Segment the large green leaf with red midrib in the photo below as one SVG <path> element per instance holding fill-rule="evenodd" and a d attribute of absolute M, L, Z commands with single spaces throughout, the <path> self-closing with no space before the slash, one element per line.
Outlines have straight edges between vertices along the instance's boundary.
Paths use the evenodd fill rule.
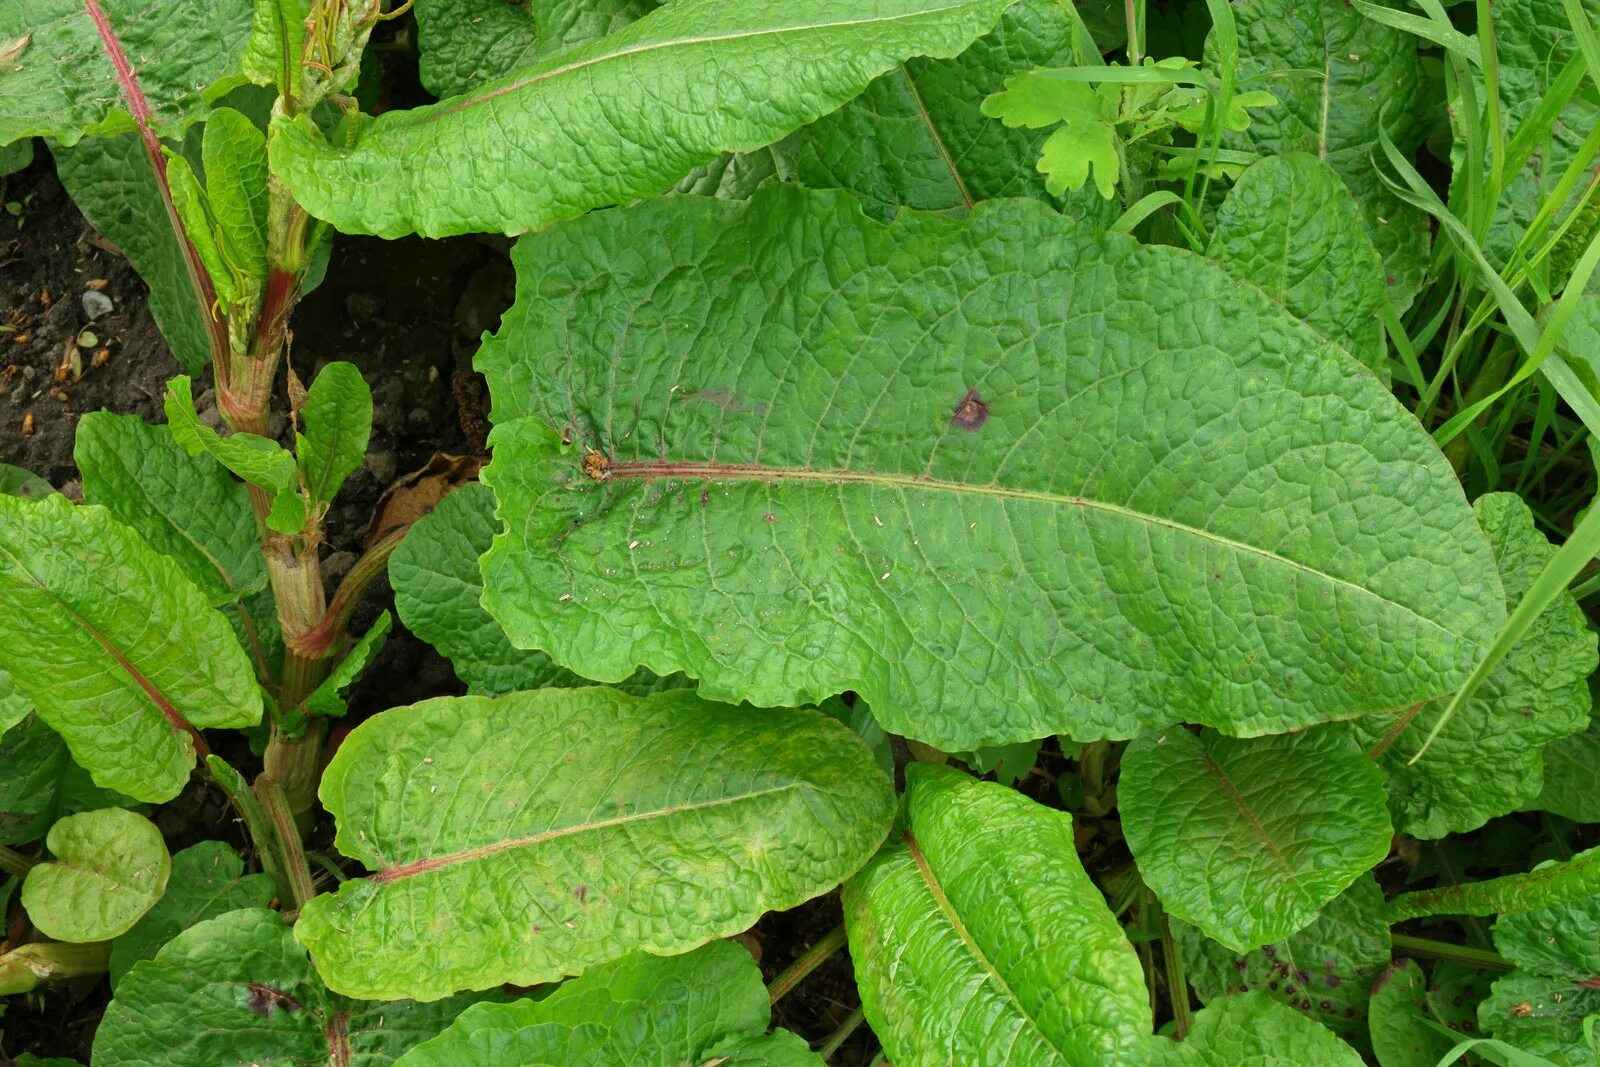
<path fill-rule="evenodd" d="M 505 528 L 483 560 L 484 603 L 517 646 L 541 649 L 586 678 L 621 680 L 642 664 L 660 675 L 683 670 L 708 698 L 787 707 L 855 689 L 887 729 L 954 751 L 1065 732 L 1079 739 L 1122 737 L 1185 719 L 1241 735 L 1285 730 L 1432 697 L 1462 682 L 1504 611 L 1495 562 L 1448 465 L 1411 415 L 1367 371 L 1257 292 L 1195 255 L 1077 226 L 1030 200 L 980 204 L 966 221 L 908 211 L 887 227 L 866 219 L 849 198 L 777 186 L 743 205 L 677 197 L 560 225 L 518 243 L 518 300 L 477 358 L 493 394 L 495 458 L 485 472 Z"/>

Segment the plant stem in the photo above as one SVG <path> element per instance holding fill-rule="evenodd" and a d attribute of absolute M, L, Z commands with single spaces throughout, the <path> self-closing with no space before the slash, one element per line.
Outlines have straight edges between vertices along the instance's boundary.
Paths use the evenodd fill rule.
<path fill-rule="evenodd" d="M 0 871 L 20 877 L 25 877 L 28 873 L 39 861 L 35 859 L 4 845 L 0 845 Z"/>
<path fill-rule="evenodd" d="M 27 992 L 46 981 L 103 973 L 107 969 L 111 947 L 110 941 L 88 943 L 40 942 L 22 946 L 0 956 L 0 996 Z"/>
<path fill-rule="evenodd" d="M 775 1004 L 816 969 L 830 958 L 835 952 L 846 944 L 847 936 L 845 928 L 842 924 L 826 934 L 775 978 L 769 987 L 769 998 L 771 1003 Z"/>
<path fill-rule="evenodd" d="M 1173 1012 L 1176 1037 L 1181 1041 L 1186 1038 L 1192 1025 L 1187 982 L 1181 955 L 1171 930 L 1169 918 L 1163 910 L 1161 917 L 1161 939 L 1164 968 L 1170 1002 Z"/>
<path fill-rule="evenodd" d="M 282 851 L 276 843 L 277 834 L 274 825 L 256 795 L 236 769 L 220 758 L 214 756 L 206 761 L 212 779 L 224 792 L 244 822 L 263 870 L 272 879 L 279 901 L 293 900 L 295 887 L 281 859 Z"/>
<path fill-rule="evenodd" d="M 388 559 L 409 530 L 409 525 L 389 532 L 359 558 L 341 582 L 318 624 L 300 640 L 300 652 L 305 655 L 314 655 L 324 659 L 330 656 L 336 643 L 344 632 L 354 608 L 369 585 L 385 572 Z"/>
<path fill-rule="evenodd" d="M 287 901 L 293 908 L 285 908 L 285 917 L 291 919 L 315 894 L 308 863 L 302 847 L 300 830 L 296 825 L 296 813 L 292 812 L 284 790 L 278 782 L 268 774 L 263 774 L 255 781 L 254 792 L 274 832 L 274 842 L 280 850 L 280 858 L 290 895 Z"/>
<path fill-rule="evenodd" d="M 1507 971 L 1514 969 L 1514 965 L 1492 951 L 1425 938 L 1396 933 L 1391 936 L 1394 949 L 1414 956 L 1449 961 Z"/>
<path fill-rule="evenodd" d="M 862 1008 L 856 1007 L 817 1051 L 817 1056 L 825 1062 L 833 1055 L 864 1021 L 864 1014 Z"/>
<path fill-rule="evenodd" d="M 275 724 L 264 756 L 263 776 L 271 778 L 283 792 L 297 830 L 297 838 L 310 830 L 311 814 L 319 779 L 328 726 L 325 718 L 314 716 L 302 733 L 293 739 L 281 732 Z"/>

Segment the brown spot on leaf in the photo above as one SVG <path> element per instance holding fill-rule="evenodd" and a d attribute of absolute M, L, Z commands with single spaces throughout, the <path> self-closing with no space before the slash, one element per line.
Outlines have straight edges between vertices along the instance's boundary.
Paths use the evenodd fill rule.
<path fill-rule="evenodd" d="M 988 418 L 989 410 L 987 404 L 982 401 L 976 390 L 969 390 L 955 408 L 951 418 L 951 425 L 972 431 L 978 430 Z"/>
<path fill-rule="evenodd" d="M 582 460 L 582 469 L 587 476 L 596 481 L 603 481 L 609 478 L 611 465 L 609 459 L 598 451 L 589 451 Z"/>
<path fill-rule="evenodd" d="M 264 983 L 248 983 L 249 992 L 247 1002 L 250 1011 L 264 1018 L 269 1018 L 275 1009 L 286 1011 L 304 1011 L 304 1006 L 293 997 Z"/>

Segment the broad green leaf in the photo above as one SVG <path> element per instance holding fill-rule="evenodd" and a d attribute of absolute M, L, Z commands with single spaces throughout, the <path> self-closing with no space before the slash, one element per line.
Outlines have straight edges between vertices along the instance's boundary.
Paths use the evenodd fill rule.
<path fill-rule="evenodd" d="M 0 617 L 18 621 L 0 647 L 0 666 L 33 702 L 40 717 L 65 738 L 75 760 L 90 771 L 96 783 L 148 802 L 164 802 L 179 793 L 195 761 L 192 739 L 186 727 L 243 727 L 259 722 L 263 704 L 249 660 L 228 625 L 177 565 L 100 506 L 73 506 L 54 495 L 33 503 L 0 496 Z"/>
<path fill-rule="evenodd" d="M 1542 101 L 1558 84 L 1563 67 L 1576 51 L 1572 29 L 1560 0 L 1502 0 L 1493 7 L 1500 109 L 1507 139 L 1532 117 Z M 1482 241 L 1485 252 L 1496 266 L 1510 264 L 1512 249 L 1556 187 L 1586 137 L 1600 122 L 1600 93 L 1592 73 L 1581 79 L 1553 123 L 1542 131 L 1520 169 L 1508 176 Z M 1557 209 L 1556 222 L 1575 209 L 1588 181 L 1580 179 L 1576 191 Z M 1585 0 L 1580 4 L 1592 25 L 1600 25 L 1600 2 Z M 1457 168 L 1464 164 L 1465 138 L 1457 122 Z M 1472 69 L 1477 83 L 1476 97 L 1482 104 L 1487 94 L 1480 69 Z M 1552 281 L 1565 281 L 1565 270 Z M 1477 165 L 1487 168 L 1487 159 Z"/>
<path fill-rule="evenodd" d="M 893 776 L 895 772 L 895 759 L 890 738 L 877 721 L 865 701 L 857 697 L 852 704 L 847 705 L 841 697 L 836 696 L 820 703 L 818 710 L 843 723 L 859 736 L 872 752 L 879 767 L 887 774 Z"/>
<path fill-rule="evenodd" d="M 866 1017 L 893 1063 L 999 1063 L 1026 1065 L 1142 1064 L 1152 1018 L 1139 964 L 1131 945 L 1077 858 L 1071 815 L 1045 808 L 1009 788 L 978 781 L 948 766 L 914 763 L 906 768 L 906 827 L 895 832 L 878 856 L 845 887 L 844 900 L 850 947 Z"/>
<path fill-rule="evenodd" d="M 45 840 L 50 859 L 31 868 L 23 883 L 20 899 L 32 922 L 46 935 L 57 940 L 78 943 L 105 941 L 127 932 L 158 901 L 165 890 L 171 870 L 171 858 L 160 831 L 147 818 L 121 808 L 109 808 L 63 817 L 52 826 Z"/>
<path fill-rule="evenodd" d="M 496 622 L 481 606 L 482 583 L 478 561 L 500 528 L 494 516 L 494 495 L 484 486 L 471 482 L 450 493 L 429 514 L 414 524 L 389 560 L 388 571 L 399 616 L 408 629 L 450 660 L 457 676 L 473 694 L 495 695 L 527 689 L 588 686 L 593 682 L 555 665 L 544 652 L 516 649 Z M 666 680 L 642 669 L 618 686 L 636 695 L 690 685 L 680 674 Z"/>
<path fill-rule="evenodd" d="M 1214 940 L 1240 953 L 1280 940 L 1308 926 L 1328 903 L 1387 855 L 1392 833 L 1382 788 L 1382 774 L 1350 737 L 1319 730 L 1242 740 L 1176 727 L 1135 739 L 1123 753 L 1118 795 L 1123 830 L 1143 878 L 1168 912 L 1190 922 Z"/>
<path fill-rule="evenodd" d="M 551 228 L 517 243 L 518 301 L 477 357 L 494 397 L 494 460 L 486 470 L 505 529 L 483 561 L 484 603 L 513 642 L 599 681 L 684 670 L 708 698 L 787 707 L 855 689 L 887 729 L 954 752 L 1064 732 L 1080 740 L 1127 736 L 1184 719 L 1252 735 L 1431 698 L 1462 682 L 1500 621 L 1504 603 L 1489 548 L 1433 442 L 1375 379 L 1264 297 L 1195 255 L 1086 229 L 1029 200 L 981 204 L 966 221 L 908 212 L 882 227 L 841 196 L 774 185 L 747 203 L 673 197 Z"/>
<path fill-rule="evenodd" d="M 292 492 L 296 483 L 295 457 L 269 438 L 249 433 L 233 433 L 225 437 L 201 422 L 195 412 L 190 381 L 188 375 L 180 375 L 169 381 L 164 407 L 171 436 L 191 457 L 207 454 L 245 481 L 275 495 Z"/>
<path fill-rule="evenodd" d="M 1414 961 L 1407 959 L 1396 961 L 1385 967 L 1373 985 L 1367 1016 L 1371 1043 L 1380 1067 L 1435 1067 L 1454 1045 L 1453 1041 L 1434 1027 L 1426 1005 L 1426 984 L 1421 970 Z"/>
<path fill-rule="evenodd" d="M 721 0 L 678 0 L 614 33 L 432 106 L 382 115 L 365 126 L 353 148 L 325 144 L 308 119 L 278 121 L 271 147 L 272 166 L 310 213 L 344 230 L 391 237 L 411 232 L 432 236 L 488 230 L 516 234 L 602 206 L 662 191 L 693 168 L 728 150 L 754 151 L 841 105 L 878 75 L 911 55 L 952 56 L 990 28 L 1011 0 L 796 0 L 780 5 L 730 5 Z"/>
<path fill-rule="evenodd" d="M 634 1067 L 675 1067 L 686 1064 L 721 1064 L 731 1042 L 765 1039 L 771 1011 L 761 972 L 746 950 L 728 941 L 715 941 L 687 955 L 663 958 L 636 952 L 565 983 L 544 999 L 478 1005 L 468 1009 L 441 1035 L 414 1048 L 400 1060 L 398 1067 L 583 1067 L 624 1064 Z M 807 1050 L 808 1060 L 792 1061 L 820 1066 L 823 1062 Z"/>
<path fill-rule="evenodd" d="M 160 136 L 177 136 L 208 102 L 240 81 L 238 73 L 250 26 L 251 0 L 29 0 L 0 7 L 0 144 L 33 135 L 55 137 L 70 145 L 84 134 L 105 135 L 133 131 L 137 116 Z"/>
<path fill-rule="evenodd" d="M 1247 992 L 1213 1003 L 1196 1014 L 1190 1033 L 1181 1045 L 1159 1036 L 1152 1038 L 1152 1067 L 1363 1067 L 1362 1056 L 1325 1028 L 1258 992 Z"/>
<path fill-rule="evenodd" d="M 1583 730 L 1593 706 L 1586 680 L 1597 664 L 1596 638 L 1576 600 L 1561 594 L 1453 717 L 1416 762 L 1411 762 L 1449 702 L 1445 697 L 1428 703 L 1419 710 L 1356 718 L 1346 726 L 1365 749 L 1386 746 L 1378 761 L 1386 773 L 1391 812 L 1398 830 L 1426 840 L 1478 828 L 1491 818 L 1534 805 L 1542 787 L 1543 749 L 1548 742 Z M 1515 493 L 1494 493 L 1479 498 L 1474 509 L 1495 553 L 1508 605 L 1515 605 L 1529 590 L 1556 550 L 1536 527 L 1531 509 Z"/>
<path fill-rule="evenodd" d="M 669 954 L 745 929 L 765 910 L 788 908 L 827 890 L 859 868 L 883 839 L 894 806 L 890 785 L 861 741 L 844 726 L 813 711 L 756 712 L 707 703 L 682 690 L 640 699 L 607 688 L 429 700 L 370 718 L 347 737 L 324 774 L 319 796 L 338 822 L 337 848 L 373 872 L 305 905 L 295 929 L 329 986 L 354 996 L 438 998 L 459 989 L 551 981 L 638 950 Z"/>
<path fill-rule="evenodd" d="M 101 412 L 85 413 L 78 422 L 74 450 L 86 503 L 105 505 L 117 520 L 134 529 L 156 550 L 173 559 L 214 605 L 222 607 L 240 642 L 255 662 L 258 678 L 273 678 L 282 655 L 282 641 L 247 489 L 208 455 L 191 456 L 177 445 L 167 426 L 147 424 L 136 416 Z"/>
<path fill-rule="evenodd" d="M 1173 919 L 1172 926 L 1180 946 L 1188 979 L 1203 1004 L 1237 991 L 1256 990 L 1302 1012 L 1342 1036 L 1362 1044 L 1367 1027 L 1367 994 L 1379 972 L 1391 959 L 1391 939 L 1382 891 L 1370 876 L 1363 876 L 1325 906 L 1312 922 L 1294 934 L 1241 956 L 1210 939 L 1188 924 Z"/>
<path fill-rule="evenodd" d="M 1334 170 L 1312 155 L 1296 153 L 1259 160 L 1244 171 L 1218 210 L 1207 255 L 1237 277 L 1258 286 L 1291 313 L 1387 379 L 1388 371 L 1381 316 L 1387 296 L 1383 263 L 1366 232 L 1358 206 Z"/>
<path fill-rule="evenodd" d="M 299 411 L 305 430 L 296 437 L 296 450 L 303 479 L 314 501 L 331 501 L 346 478 L 360 467 L 366 453 L 372 427 L 373 407 L 371 392 L 357 368 L 348 362 L 331 362 L 320 371 L 308 391 L 306 405 Z"/>
<path fill-rule="evenodd" d="M 911 59 L 874 81 L 856 100 L 796 132 L 789 140 L 797 178 L 810 188 L 844 188 L 859 196 L 867 213 L 886 222 L 901 205 L 928 210 L 962 209 L 982 200 L 1011 196 L 1047 198 L 1046 179 L 1034 166 L 1047 132 L 1009 127 L 980 111 L 985 96 L 1000 89 L 1007 76 L 1037 68 L 1072 64 L 1072 19 L 1058 0 L 1021 0 L 1005 11 L 997 27 L 953 59 Z M 1071 217 L 1109 225 L 1116 210 L 1090 189 L 1056 202 Z"/>
<path fill-rule="evenodd" d="M 150 288 L 149 308 L 178 364 L 190 374 L 200 375 L 211 359 L 211 346 L 205 316 L 210 312 L 198 303 L 181 247 L 169 219 L 160 186 L 138 134 L 129 133 L 118 136 L 86 138 L 70 148 L 50 143 L 58 175 L 75 203 L 96 230 L 116 244 Z"/>
<path fill-rule="evenodd" d="M 511 5 L 499 0 L 418 0 L 414 8 L 417 22 L 421 80 L 430 92 L 441 98 L 456 96 L 544 58 L 618 30 L 657 7 L 657 0 L 532 0 L 528 4 Z"/>
<path fill-rule="evenodd" d="M 1546 746 L 1543 751 L 1543 784 L 1541 793 L 1532 806 L 1539 810 L 1551 812 L 1579 822 L 1591 823 L 1600 822 L 1600 722 L 1591 719 L 1588 728 L 1582 733 L 1559 739 Z"/>
<path fill-rule="evenodd" d="M 231 846 L 221 841 L 203 841 L 171 856 L 171 874 L 165 894 L 134 926 L 114 940 L 109 963 L 110 980 L 114 988 L 134 964 L 154 957 L 159 949 L 179 934 L 198 923 L 241 908 L 267 908 L 276 894 L 272 879 L 263 873 L 244 875 L 244 862 Z"/>
<path fill-rule="evenodd" d="M 1408 307 L 1421 285 L 1428 254 L 1429 230 L 1426 216 L 1401 202 L 1382 182 L 1372 158 L 1377 149 L 1380 116 L 1389 137 L 1403 152 L 1415 149 L 1421 137 L 1422 70 L 1415 36 L 1366 18 L 1342 0 L 1257 0 L 1233 5 L 1239 48 L 1238 83 L 1263 79 L 1281 104 L 1256 112 L 1249 131 L 1226 134 L 1223 145 L 1253 149 L 1265 156 L 1305 151 L 1325 160 L 1338 173 L 1360 206 L 1367 231 L 1386 266 L 1388 297 L 1399 311 Z M 1216 31 L 1206 41 L 1206 67 L 1216 69 L 1220 58 Z"/>
<path fill-rule="evenodd" d="M 344 715 L 348 709 L 342 693 L 355 683 L 381 649 L 392 626 L 392 615 L 384 610 L 363 635 L 350 649 L 306 701 L 306 709 L 310 714 L 337 717 Z"/>
<path fill-rule="evenodd" d="M 167 174 L 175 209 L 214 286 L 219 304 L 218 314 L 234 305 L 242 305 L 241 318 L 248 323 L 266 279 L 267 173 L 265 135 L 239 111 L 223 107 L 209 113 L 204 128 L 201 156 L 204 173 L 204 184 L 184 157 L 173 155 L 167 160 Z"/>
<path fill-rule="evenodd" d="M 31 499 L 50 495 L 56 491 L 48 481 L 23 468 L 8 464 L 0 463 L 0 495 L 8 495 Z"/>
<path fill-rule="evenodd" d="M 1495 981 L 1488 999 L 1479 1006 L 1479 1023 L 1484 1031 L 1566 1067 L 1593 1067 L 1597 1056 L 1583 1040 L 1583 1019 L 1600 1011 L 1600 991 L 1593 980 L 1600 975 L 1600 895 L 1592 894 L 1569 904 L 1505 915 L 1495 923 L 1492 933 L 1496 949 L 1519 969 Z"/>
<path fill-rule="evenodd" d="M 1504 915 L 1558 908 L 1593 897 L 1600 897 L 1600 846 L 1561 862 L 1549 861 L 1539 864 L 1530 872 L 1508 874 L 1480 881 L 1459 883 L 1405 893 L 1390 900 L 1388 906 L 1391 923 L 1432 915 Z"/>
<path fill-rule="evenodd" d="M 265 1067 L 389 1067 L 412 1046 L 437 1034 L 482 994 L 425 1004 L 406 1002 L 369 1003 L 350 1000 L 327 991 L 281 915 L 249 907 L 196 924 L 167 943 L 152 960 L 139 961 L 122 978 L 95 1034 L 92 1061 L 96 1067 Z"/>
<path fill-rule="evenodd" d="M 29 716 L 0 737 L 0 844 L 15 845 L 30 843 L 44 837 L 49 828 L 64 814 L 134 804 L 130 798 L 94 785 L 88 773 L 73 761 L 61 737 L 36 716 Z"/>
<path fill-rule="evenodd" d="M 1434 1019 L 1449 1028 L 1469 1035 L 1477 1031 L 1477 1016 L 1479 1007 L 1490 991 L 1493 981 L 1504 972 L 1450 962 L 1440 962 L 1433 966 L 1427 993 L 1427 1006 Z"/>

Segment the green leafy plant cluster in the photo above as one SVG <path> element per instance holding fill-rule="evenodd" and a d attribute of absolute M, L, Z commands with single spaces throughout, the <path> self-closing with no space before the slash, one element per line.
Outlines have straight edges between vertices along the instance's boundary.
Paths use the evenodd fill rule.
<path fill-rule="evenodd" d="M 160 425 L 103 411 L 80 420 L 81 503 L 14 469 L 0 480 L 0 862 L 13 917 L 0 956 L 0 993 L 32 998 L 103 973 L 113 992 L 93 1039 L 93 1067 L 301 1064 L 821 1064 L 864 1022 L 890 1064 L 913 1065 L 1596 1065 L 1600 1007 L 1600 728 L 1592 723 L 1595 437 L 1600 428 L 1600 8 L 1591 0 L 1459 4 L 1262 0 L 1103 10 L 1039 0 L 531 0 L 414 0 L 418 70 L 437 104 L 364 114 L 362 50 L 387 12 L 380 0 L 34 0 L 0 5 L 0 168 L 23 167 L 42 137 L 65 185 L 151 285 L 151 307 L 179 363 Z M 320 279 L 331 234 L 515 234 L 516 302 L 476 355 L 493 403 L 489 465 L 423 519 L 380 536 L 336 586 L 320 570 L 329 506 L 366 453 L 375 411 L 358 352 L 302 381 L 284 355 L 294 305 Z M 468 693 L 377 712 L 331 746 L 330 729 L 394 622 L 350 633 L 355 604 L 386 573 L 401 623 L 447 656 Z M 844 928 L 770 985 L 736 936 L 759 918 L 839 890 Z M 847 942 L 861 1006 L 832 1037 L 772 1029 L 772 1003 Z M 194 788 L 220 791 L 243 824 L 248 848 L 207 840 L 172 853 L 154 810 Z M 210 373 L 223 427 L 200 420 L 192 381 Z M 1484 862 L 1493 833 L 1523 839 Z"/>

